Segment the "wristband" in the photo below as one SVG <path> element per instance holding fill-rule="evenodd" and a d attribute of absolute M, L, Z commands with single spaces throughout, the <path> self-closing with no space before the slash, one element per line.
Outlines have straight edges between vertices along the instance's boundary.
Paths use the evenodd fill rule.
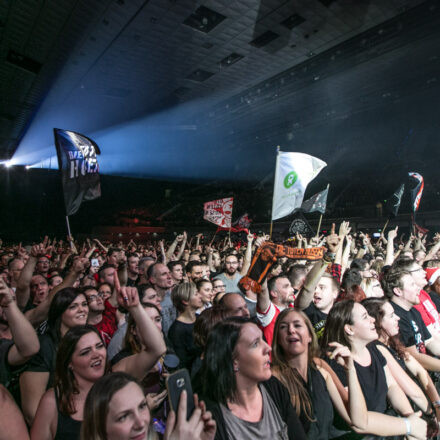
<path fill-rule="evenodd" d="M 403 418 L 404 421 L 406 425 L 406 431 L 407 429 L 406 436 L 410 436 L 411 434 L 411 426 L 410 422 L 408 418 Z"/>
<path fill-rule="evenodd" d="M 436 400 L 438 401 L 433 401 L 432 404 L 434 408 L 436 408 L 440 407 L 440 400 Z"/>

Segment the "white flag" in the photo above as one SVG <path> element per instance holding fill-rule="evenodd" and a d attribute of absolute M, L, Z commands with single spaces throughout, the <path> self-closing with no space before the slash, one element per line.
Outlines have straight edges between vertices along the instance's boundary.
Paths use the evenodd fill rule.
<path fill-rule="evenodd" d="M 315 157 L 303 153 L 283 152 L 279 151 L 277 158 L 275 177 L 272 210 L 272 221 L 286 216 L 293 212 L 293 210 L 301 206 L 306 188 L 310 181 L 314 179 L 327 164 L 323 161 Z"/>

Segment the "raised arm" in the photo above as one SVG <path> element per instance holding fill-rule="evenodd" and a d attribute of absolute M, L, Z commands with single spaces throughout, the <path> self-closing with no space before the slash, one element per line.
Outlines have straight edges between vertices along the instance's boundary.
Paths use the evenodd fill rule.
<path fill-rule="evenodd" d="M 431 259 L 435 258 L 436 255 L 440 249 L 440 234 L 438 233 L 436 233 L 434 237 L 435 243 L 430 249 L 426 256 L 423 260 L 424 263 L 424 261 L 428 261 Z"/>
<path fill-rule="evenodd" d="M 317 285 L 319 281 L 329 265 L 331 264 L 331 260 L 326 260 L 322 259 L 317 261 L 307 275 L 303 286 L 298 294 L 295 304 L 300 310 L 303 310 L 309 306 L 313 298 L 314 293 Z"/>
<path fill-rule="evenodd" d="M 348 267 L 348 265 L 351 249 L 353 238 L 351 235 L 347 235 L 346 238 L 346 242 L 343 253 L 342 257 L 341 268 L 341 280 L 345 272 Z"/>
<path fill-rule="evenodd" d="M 183 240 L 183 235 L 177 235 L 173 242 L 171 244 L 168 248 L 166 252 L 166 257 L 167 261 L 171 261 L 177 246 L 179 242 Z"/>
<path fill-rule="evenodd" d="M 142 379 L 158 360 L 166 351 L 166 346 L 164 340 L 163 335 L 150 318 L 140 303 L 137 289 L 132 287 L 122 287 L 118 294 L 118 302 L 122 307 L 126 308 L 135 320 L 139 336 L 143 343 L 143 350 L 139 353 L 133 355 L 123 359 L 113 367 L 113 371 L 123 371 L 134 376 L 139 379 Z"/>
<path fill-rule="evenodd" d="M 38 338 L 35 330 L 19 309 L 14 299 L 12 291 L 1 278 L 0 281 L 0 305 L 8 322 L 14 344 L 10 348 L 8 352 L 8 363 L 14 366 L 23 364 L 32 356 L 38 352 L 40 347 Z"/>
<path fill-rule="evenodd" d="M 343 253 L 343 246 L 344 238 L 348 236 L 351 230 L 351 228 L 348 221 L 342 221 L 339 228 L 338 238 L 339 238 L 338 242 L 338 246 L 336 251 L 335 256 L 334 264 L 338 264 L 341 265 L 341 272 L 342 270 L 342 265 L 343 259 L 342 261 Z"/>
<path fill-rule="evenodd" d="M 247 236 L 247 246 L 246 251 L 244 256 L 242 269 L 240 272 L 240 276 L 245 276 L 247 273 L 249 269 L 251 263 L 252 255 L 252 246 L 254 238 L 253 234 L 249 232 Z"/>
<path fill-rule="evenodd" d="M 398 227 L 396 225 L 396 228 L 388 232 L 388 238 L 386 248 L 386 252 L 385 265 L 392 265 L 394 261 L 394 241 L 397 236 Z"/>
<path fill-rule="evenodd" d="M 263 313 L 267 312 L 271 303 L 270 298 L 267 282 L 267 280 L 265 280 L 262 285 L 261 287 L 261 291 L 257 296 L 257 310 L 261 311 Z"/>
<path fill-rule="evenodd" d="M 177 261 L 181 260 L 184 253 L 187 241 L 187 234 L 185 230 L 182 235 L 183 235 L 183 239 L 181 242 L 181 244 L 177 255 L 176 258 Z"/>
<path fill-rule="evenodd" d="M 29 258 L 24 267 L 17 282 L 16 295 L 17 303 L 19 308 L 22 309 L 26 306 L 30 296 L 30 285 L 35 268 L 39 257 L 47 254 L 50 248 L 47 244 L 47 235 L 43 242 L 37 245 L 32 246 Z"/>
<path fill-rule="evenodd" d="M 103 245 L 99 240 L 95 238 L 95 239 L 92 240 L 98 245 L 100 249 L 107 253 L 108 252 L 108 248 Z"/>
<path fill-rule="evenodd" d="M 33 326 L 37 326 L 47 319 L 50 305 L 55 295 L 64 288 L 73 286 L 78 277 L 89 267 L 90 263 L 87 258 L 75 257 L 71 268 L 69 272 L 58 286 L 55 287 L 49 292 L 48 297 L 34 308 L 25 313 L 26 317 Z"/>

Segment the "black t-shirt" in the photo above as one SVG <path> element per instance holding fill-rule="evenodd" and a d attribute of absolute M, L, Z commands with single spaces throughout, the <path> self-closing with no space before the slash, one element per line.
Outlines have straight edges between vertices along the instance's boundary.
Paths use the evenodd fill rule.
<path fill-rule="evenodd" d="M 311 322 L 314 328 L 316 334 L 319 339 L 323 334 L 326 320 L 328 315 L 323 312 L 316 307 L 312 302 L 307 308 L 302 311 L 307 315 Z"/>
<path fill-rule="evenodd" d="M 310 426 L 307 432 L 308 440 L 326 440 L 331 438 L 331 434 L 334 416 L 333 405 L 323 376 L 317 369 L 308 367 L 308 381 L 304 384 L 312 401 L 314 422 L 310 423 Z"/>
<path fill-rule="evenodd" d="M 11 368 L 8 361 L 8 355 L 9 351 L 13 344 L 14 344 L 12 340 L 6 339 L 0 339 L 0 383 L 6 387 L 7 387 L 12 374 Z"/>
<path fill-rule="evenodd" d="M 417 349 L 420 353 L 426 353 L 425 341 L 431 339 L 431 334 L 424 323 L 420 314 L 416 309 L 412 308 L 408 311 L 391 301 L 390 303 L 392 306 L 396 315 L 400 317 L 399 324 L 399 328 L 401 340 L 405 347 L 410 347 L 415 345 Z"/>
<path fill-rule="evenodd" d="M 364 396 L 368 411 L 372 411 L 385 413 L 387 406 L 387 392 L 388 390 L 384 368 L 387 362 L 383 355 L 379 351 L 375 345 L 372 343 L 367 346 L 371 356 L 371 364 L 367 366 L 363 366 L 354 361 L 355 366 L 359 382 Z M 344 386 L 348 386 L 346 370 L 334 360 L 326 359 L 339 378 Z"/>
<path fill-rule="evenodd" d="M 191 324 L 185 323 L 175 320 L 168 332 L 168 337 L 174 350 L 180 361 L 180 367 L 185 368 L 191 371 L 191 367 L 193 362 L 199 354 L 199 349 L 194 345 L 193 333 L 194 323 Z"/>
<path fill-rule="evenodd" d="M 26 371 L 35 372 L 49 372 L 49 380 L 47 385 L 47 389 L 53 387 L 53 382 L 55 369 L 57 346 L 54 341 L 50 334 L 46 334 L 39 337 L 40 345 L 40 349 L 38 353 L 31 358 L 27 365 Z"/>
<path fill-rule="evenodd" d="M 127 278 L 127 286 L 133 287 L 137 286 L 138 280 L 138 276 L 136 279 L 132 279 L 128 277 Z"/>
<path fill-rule="evenodd" d="M 428 292 L 428 293 L 435 306 L 436 307 L 438 312 L 440 312 L 440 295 L 433 291 Z"/>

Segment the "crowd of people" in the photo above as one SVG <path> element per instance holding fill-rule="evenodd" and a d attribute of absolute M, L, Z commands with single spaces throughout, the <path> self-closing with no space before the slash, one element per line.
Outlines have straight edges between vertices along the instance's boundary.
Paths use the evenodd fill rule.
<path fill-rule="evenodd" d="M 307 238 L 298 235 L 283 245 L 298 248 L 321 248 L 323 258 L 309 258 L 310 253 L 274 255 L 259 283 L 244 283 L 257 250 L 270 242 L 270 236 L 243 235 L 243 240 L 225 239 L 203 243 L 200 234 L 190 238 L 185 232 L 170 242 L 161 240 L 139 243 L 102 243 L 97 239 L 57 241 L 46 238 L 39 244 L 0 244 L 0 439 L 64 440 L 231 439 L 346 439 L 399 438 L 418 439 L 437 438 L 440 409 L 440 235 L 411 235 L 405 241 L 394 228 L 377 238 L 351 230 L 349 223 L 343 221 L 336 232 L 335 224 L 327 236 Z M 167 377 L 184 368 L 191 375 L 191 397 L 184 390 L 177 405 L 173 406 L 167 389 Z M 194 410 L 187 407 L 194 400 Z"/>

